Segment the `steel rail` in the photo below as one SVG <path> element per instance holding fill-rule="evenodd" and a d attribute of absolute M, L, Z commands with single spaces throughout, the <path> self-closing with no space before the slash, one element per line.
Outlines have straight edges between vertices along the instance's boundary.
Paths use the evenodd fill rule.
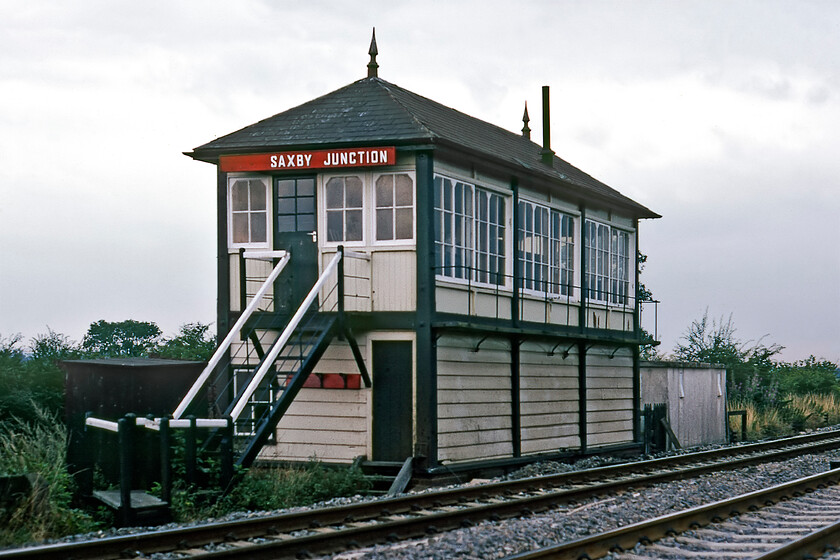
<path fill-rule="evenodd" d="M 734 516 L 753 508 L 760 508 L 770 503 L 774 503 L 798 493 L 812 491 L 815 487 L 840 484 L 840 468 L 732 498 L 658 517 L 651 520 L 636 523 L 588 537 L 537 550 L 509 556 L 504 560 L 579 560 L 583 558 L 594 560 L 614 551 L 621 551 L 633 548 L 636 544 L 656 540 L 669 535 L 682 532 Z M 781 556 L 777 558 L 796 558 L 785 556 Z"/>
<path fill-rule="evenodd" d="M 0 551 L 0 558 L 119 558 L 124 551 L 162 552 L 175 549 L 196 548 L 212 542 L 239 540 L 274 533 L 286 533 L 319 527 L 325 532 L 330 525 L 347 525 L 395 515 L 415 515 L 416 519 L 387 520 L 376 527 L 353 527 L 341 536 L 314 535 L 298 541 L 298 550 L 315 549 L 319 538 L 330 540 L 332 549 L 341 541 L 371 544 L 389 538 L 404 538 L 421 535 L 431 526 L 436 530 L 446 530 L 487 518 L 516 516 L 531 511 L 542 511 L 561 503 L 634 486 L 638 487 L 778 459 L 840 447 L 840 433 L 833 431 L 762 443 L 609 466 L 592 469 L 415 494 L 354 504 L 247 519 L 64 544 Z M 726 461 L 720 461 L 720 455 L 730 455 L 736 451 L 743 455 Z M 784 449 L 761 453 L 774 446 L 784 445 Z M 267 554 L 278 556 L 279 550 Z M 420 518 L 418 511 L 426 513 Z"/>

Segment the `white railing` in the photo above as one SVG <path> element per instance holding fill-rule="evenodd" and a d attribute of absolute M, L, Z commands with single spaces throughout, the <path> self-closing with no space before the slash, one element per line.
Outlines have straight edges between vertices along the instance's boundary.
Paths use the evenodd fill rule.
<path fill-rule="evenodd" d="M 173 419 L 179 419 L 184 413 L 219 363 L 225 355 L 231 344 L 258 306 L 279 275 L 288 263 L 291 257 L 287 251 L 268 252 L 252 254 L 254 258 L 275 258 L 279 256 L 280 260 L 274 268 L 260 288 L 220 345 L 216 350 L 205 368 L 178 406 L 173 414 Z M 245 252 L 246 258 L 251 257 L 251 253 Z"/>
<path fill-rule="evenodd" d="M 326 267 L 283 332 L 273 345 L 232 410 L 230 416 L 235 423 L 247 405 L 249 400 L 259 385 L 263 380 L 308 310 L 317 297 L 321 289 L 327 281 L 329 277 L 336 269 L 342 257 L 340 250 Z"/>

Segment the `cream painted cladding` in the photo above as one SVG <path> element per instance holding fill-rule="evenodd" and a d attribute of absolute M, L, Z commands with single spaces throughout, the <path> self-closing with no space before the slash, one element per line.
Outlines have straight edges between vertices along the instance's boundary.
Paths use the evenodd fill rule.
<path fill-rule="evenodd" d="M 578 391 L 579 359 L 576 344 L 566 343 L 559 346 L 552 341 L 523 342 L 520 347 L 520 376 L 521 450 L 523 454 L 555 452 L 560 449 L 580 448 Z"/>
<path fill-rule="evenodd" d="M 634 375 L 632 350 L 625 348 L 593 347 L 586 354 L 587 443 L 590 448 L 633 441 L 633 383 Z"/>
<path fill-rule="evenodd" d="M 438 457 L 441 462 L 451 462 L 510 457 L 514 454 L 512 440 L 510 343 L 506 340 L 473 336 L 444 335 L 437 342 Z"/>
<path fill-rule="evenodd" d="M 356 457 L 369 454 L 370 389 L 341 389 L 303 388 L 277 426 L 274 443 L 266 444 L 258 458 L 290 461 L 308 461 L 313 457 L 326 462 L 349 463 Z M 337 341 L 332 342 L 315 368 L 315 374 L 332 374 L 355 375 L 359 372 L 348 343 Z M 366 341 L 362 339 L 358 342 L 364 348 Z"/>

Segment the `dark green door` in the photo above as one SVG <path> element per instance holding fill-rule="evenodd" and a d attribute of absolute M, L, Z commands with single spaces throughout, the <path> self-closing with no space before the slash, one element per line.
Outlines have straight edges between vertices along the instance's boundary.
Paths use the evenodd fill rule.
<path fill-rule="evenodd" d="M 289 178 L 278 178 L 274 180 L 275 204 L 275 248 L 291 252 L 291 261 L 286 267 L 275 285 L 276 308 L 279 313 L 293 314 L 318 279 L 318 265 L 315 177 Z"/>
<path fill-rule="evenodd" d="M 373 430 L 372 434 L 373 460 L 382 461 L 402 461 L 412 455 L 413 426 L 412 385 L 412 343 L 408 341 L 372 341 L 373 394 Z"/>

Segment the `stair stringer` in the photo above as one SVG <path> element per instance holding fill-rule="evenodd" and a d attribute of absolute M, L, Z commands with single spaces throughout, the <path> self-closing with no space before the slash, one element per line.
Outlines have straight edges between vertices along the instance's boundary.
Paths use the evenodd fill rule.
<path fill-rule="evenodd" d="M 269 415 L 257 428 L 254 435 L 249 441 L 237 460 L 236 464 L 244 468 L 250 467 L 288 409 L 330 344 L 337 334 L 338 328 L 338 317 L 332 317 L 320 335 L 318 340 L 285 387 L 281 395 L 273 404 Z"/>

